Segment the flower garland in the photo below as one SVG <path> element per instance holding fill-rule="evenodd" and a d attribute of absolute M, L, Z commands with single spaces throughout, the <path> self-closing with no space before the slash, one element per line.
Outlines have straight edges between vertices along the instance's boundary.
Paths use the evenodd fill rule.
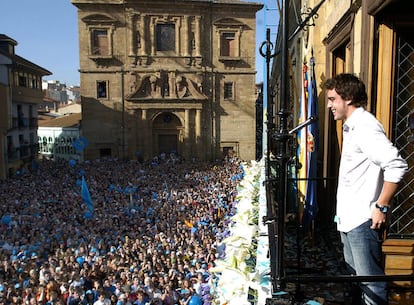
<path fill-rule="evenodd" d="M 250 165 L 244 164 L 245 175 L 238 188 L 236 212 L 231 218 L 228 228 L 230 235 L 222 241 L 220 247 L 224 253 L 219 254 L 223 258 L 216 261 L 216 266 L 210 270 L 211 276 L 209 284 L 213 305 L 241 305 L 264 304 L 266 299 L 271 293 L 269 273 L 270 263 L 267 257 L 268 246 L 267 227 L 258 221 L 266 214 L 266 207 L 265 192 L 263 187 L 264 173 L 263 161 L 259 162 L 252 161 Z"/>

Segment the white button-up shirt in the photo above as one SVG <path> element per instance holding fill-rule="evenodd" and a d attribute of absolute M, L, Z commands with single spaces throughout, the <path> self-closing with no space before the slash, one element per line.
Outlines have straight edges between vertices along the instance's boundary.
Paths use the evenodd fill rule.
<path fill-rule="evenodd" d="M 400 155 L 397 149 L 386 136 L 383 126 L 378 121 L 371 113 L 361 107 L 356 109 L 346 121 L 343 126 L 343 143 L 339 173 L 337 196 L 337 214 L 335 219 L 339 231 L 348 232 L 358 226 L 370 219 L 372 210 L 382 190 L 384 181 L 398 183 L 402 178 L 407 170 L 407 163 Z"/>

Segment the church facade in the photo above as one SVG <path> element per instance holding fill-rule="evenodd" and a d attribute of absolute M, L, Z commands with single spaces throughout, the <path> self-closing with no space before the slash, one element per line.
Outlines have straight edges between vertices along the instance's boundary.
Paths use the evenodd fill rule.
<path fill-rule="evenodd" d="M 256 134 L 255 129 L 256 120 L 255 61 L 256 12 L 262 8 L 262 4 L 232 0 L 213 1 L 144 1 L 132 0 L 128 1 L 112 0 L 103 1 L 81 0 L 71 0 L 78 9 L 80 71 L 82 110 L 81 133 L 89 142 L 84 151 L 84 160 L 104 157 L 135 158 L 149 159 L 162 153 L 177 153 L 186 159 L 213 160 L 228 154 L 233 154 L 245 160 L 255 159 Z"/>

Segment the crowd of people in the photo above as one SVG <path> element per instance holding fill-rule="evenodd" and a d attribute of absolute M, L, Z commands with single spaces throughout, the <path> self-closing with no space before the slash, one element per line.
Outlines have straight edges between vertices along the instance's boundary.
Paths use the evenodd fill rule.
<path fill-rule="evenodd" d="M 209 270 L 223 254 L 219 246 L 221 240 L 227 236 L 230 216 L 234 213 L 237 193 L 237 186 L 244 174 L 241 161 L 236 158 L 228 158 L 212 163 L 185 161 L 174 155 L 168 156 L 163 155 L 148 162 L 129 161 L 110 159 L 83 162 L 65 161 L 40 161 L 35 170 L 24 172 L 17 177 L 0 182 L 0 213 L 1 217 L 0 238 L 0 304 L 68 304 L 121 304 L 198 305 L 211 303 L 209 280 L 212 275 Z M 82 195 L 82 179 L 86 182 L 92 206 L 88 206 Z"/>

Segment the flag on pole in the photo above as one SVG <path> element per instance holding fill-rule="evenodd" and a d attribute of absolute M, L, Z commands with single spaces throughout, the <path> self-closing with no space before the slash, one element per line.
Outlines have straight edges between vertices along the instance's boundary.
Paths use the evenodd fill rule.
<path fill-rule="evenodd" d="M 85 180 L 84 176 L 82 176 L 81 192 L 81 196 L 83 201 L 87 206 L 90 213 L 93 213 L 94 210 L 91 197 L 89 192 L 87 184 Z"/>
<path fill-rule="evenodd" d="M 307 172 L 307 177 L 304 212 L 302 219 L 302 225 L 305 227 L 309 225 L 312 220 L 314 220 L 318 210 L 317 199 L 317 158 L 319 146 L 319 131 L 318 122 L 315 121 L 307 126 L 306 152 L 307 156 L 306 160 L 307 164 L 306 168 Z M 308 90 L 307 113 L 309 117 L 318 117 L 318 99 L 314 65 L 315 65 L 313 56 L 310 60 L 310 80 L 308 83 Z"/>
<path fill-rule="evenodd" d="M 297 186 L 300 211 L 299 210 L 300 215 L 303 215 L 303 210 L 306 193 L 307 181 L 307 175 L 308 171 L 307 168 L 308 164 L 307 159 L 307 128 L 303 128 L 298 131 L 297 135 L 298 139 L 298 148 L 299 162 L 301 166 L 298 171 L 297 176 Z M 300 124 L 307 120 L 308 116 L 308 76 L 307 72 L 308 68 L 304 63 L 302 71 L 302 85 L 300 105 L 299 124 Z"/>

